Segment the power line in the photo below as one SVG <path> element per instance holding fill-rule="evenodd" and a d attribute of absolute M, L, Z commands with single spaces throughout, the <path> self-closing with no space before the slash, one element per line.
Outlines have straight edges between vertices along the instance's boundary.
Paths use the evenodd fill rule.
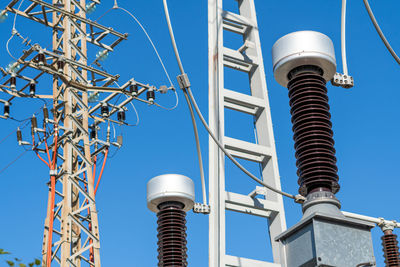
<path fill-rule="evenodd" d="M 251 173 L 245 168 L 229 153 L 212 132 L 204 118 L 201 112 L 191 91 L 190 87 L 183 89 L 184 94 L 188 94 L 190 99 L 186 98 L 189 100 L 188 105 L 193 105 L 193 106 L 203 125 L 207 131 L 214 141 L 227 157 L 241 170 L 247 175 L 255 181 L 260 184 L 274 192 L 293 199 L 297 202 L 300 202 L 304 200 L 304 197 L 297 195 L 296 196 L 282 191 L 275 188 L 267 184 L 257 177 Z M 173 46 L 175 55 L 182 75 L 186 75 L 184 71 L 183 65 L 180 58 L 179 51 L 177 47 L 170 18 L 167 4 L 167 0 L 163 0 L 164 8 L 166 17 L 171 39 Z"/>
<path fill-rule="evenodd" d="M 24 151 L 20 154 L 13 160 L 2 169 L 0 170 L 0 174 L 1 174 L 6 170 L 12 165 L 20 158 L 26 153 L 29 151 L 32 151 L 30 150 L 26 150 Z"/>
<path fill-rule="evenodd" d="M 364 4 L 366 8 L 370 18 L 375 28 L 381 39 L 390 53 L 396 61 L 399 65 L 400 63 L 400 59 L 392 48 L 390 44 L 383 33 L 378 23 L 370 6 L 368 0 L 363 0 Z"/>

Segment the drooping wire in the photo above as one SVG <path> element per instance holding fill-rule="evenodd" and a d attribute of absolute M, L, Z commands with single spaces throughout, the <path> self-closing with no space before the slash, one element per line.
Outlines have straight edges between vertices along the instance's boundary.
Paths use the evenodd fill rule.
<path fill-rule="evenodd" d="M 17 58 L 13 56 L 9 49 L 9 44 L 10 42 L 16 34 L 17 32 L 16 28 L 17 12 L 15 12 L 14 18 L 13 22 L 12 33 L 6 44 L 6 49 L 9 55 L 16 61 L 18 60 Z M 24 1 L 25 0 L 22 0 L 19 5 L 17 9 L 17 11 L 19 11 Z"/>
<path fill-rule="evenodd" d="M 30 150 L 24 150 L 23 152 L 22 150 L 22 154 L 21 152 L 17 157 L 4 167 L 2 167 L 4 168 L 0 170 L 0 174 L 1 174 L 11 166 L 26 153 L 29 151 L 32 151 Z"/>
<path fill-rule="evenodd" d="M 9 49 L 9 43 L 13 38 L 15 34 L 13 32 L 12 34 L 6 43 L 6 48 L 7 52 L 10 56 L 11 57 L 16 61 L 18 60 L 17 58 L 13 56 Z"/>
<path fill-rule="evenodd" d="M 95 21 L 99 20 L 111 11 L 114 10 L 118 9 L 125 12 L 126 13 L 135 21 L 142 30 L 146 36 L 154 51 L 157 57 L 170 84 L 171 88 L 175 88 L 174 87 L 172 80 L 158 51 L 155 45 L 147 31 L 139 20 L 129 11 L 119 6 L 117 1 L 115 0 L 114 2 L 114 6 L 108 10 Z M 156 106 L 169 111 L 176 109 L 179 103 L 179 97 L 175 89 L 173 89 L 175 95 L 176 101 L 175 105 L 171 108 L 165 107 L 157 103 L 154 103 Z"/>
<path fill-rule="evenodd" d="M 185 89 L 183 91 L 185 98 L 186 102 L 188 106 L 192 122 L 195 139 L 196 145 L 196 149 L 198 158 L 200 175 L 202 188 L 203 202 L 206 206 L 208 202 L 207 199 L 205 180 L 205 176 L 202 158 L 201 148 L 198 131 L 194 113 L 190 100 Z M 174 34 L 169 14 L 167 2 L 163 0 L 164 10 L 165 15 L 167 22 L 169 33 L 174 51 L 178 64 L 181 74 L 185 74 L 184 68 L 180 58 L 178 49 L 176 43 Z"/>
<path fill-rule="evenodd" d="M 207 206 L 207 198 L 206 191 L 205 178 L 204 169 L 201 151 L 200 141 L 196 122 L 195 117 L 192 106 L 188 104 L 189 111 L 191 118 L 194 131 L 196 145 L 196 149 L 198 153 L 198 161 L 200 173 L 201 181 L 202 179 L 202 183 L 203 204 Z M 185 92 L 184 95 L 187 103 L 190 103 L 190 101 L 187 94 Z"/>
<path fill-rule="evenodd" d="M 2 139 L 0 141 L 0 145 L 6 140 L 13 134 L 17 132 L 19 127 L 21 130 L 25 128 L 29 125 L 29 120 L 32 118 L 30 117 L 23 120 L 19 120 L 11 118 L 12 119 L 15 121 L 20 122 L 20 123 L 17 127 L 17 129 L 13 130 Z M 32 114 L 37 115 L 42 108 L 41 106 L 40 108 L 36 110 L 36 111 Z"/>
<path fill-rule="evenodd" d="M 177 93 L 175 89 L 173 89 L 175 95 L 176 101 L 175 105 L 172 107 L 171 108 L 165 107 L 155 102 L 154 101 L 154 105 L 156 105 L 156 106 L 166 110 L 171 111 L 177 108 L 177 107 L 179 103 L 179 98 Z"/>
<path fill-rule="evenodd" d="M 400 59 L 395 52 L 386 38 L 381 29 L 378 23 L 370 6 L 368 0 L 363 0 L 364 4 L 366 8 L 370 18 L 375 28 L 381 39 L 390 53 L 396 61 L 399 65 L 400 63 Z"/>
<path fill-rule="evenodd" d="M 193 105 L 194 108 L 203 125 L 206 129 L 210 136 L 227 157 L 241 170 L 247 175 L 255 181 L 270 190 L 274 192 L 293 199 L 297 202 L 301 202 L 305 198 L 299 195 L 296 196 L 282 191 L 271 186 L 267 184 L 263 181 L 255 176 L 251 173 L 238 162 L 225 148 L 223 144 L 221 144 L 217 138 L 213 133 L 209 127 L 203 116 L 191 91 L 190 87 L 183 90 L 184 94 L 188 94 L 190 100 L 188 105 Z M 166 0 L 163 0 L 164 8 L 168 26 L 172 43 L 174 48 L 174 52 L 180 69 L 182 74 L 184 74 L 184 69 L 180 59 L 178 48 L 177 48 L 172 27 L 170 20 L 168 8 Z"/>

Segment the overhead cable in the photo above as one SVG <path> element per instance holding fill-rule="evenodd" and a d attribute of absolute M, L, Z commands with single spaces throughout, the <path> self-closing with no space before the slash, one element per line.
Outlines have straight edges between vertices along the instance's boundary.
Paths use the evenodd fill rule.
<path fill-rule="evenodd" d="M 237 167 L 252 179 L 258 183 L 262 185 L 268 189 L 274 192 L 293 199 L 297 202 L 302 202 L 305 198 L 297 194 L 297 196 L 284 192 L 269 185 L 251 173 L 245 168 L 225 149 L 223 144 L 221 144 L 217 138 L 213 133 L 209 127 L 203 116 L 191 91 L 190 87 L 183 89 L 184 95 L 188 94 L 189 98 L 188 106 L 192 104 L 203 125 L 206 129 L 209 134 L 214 141 L 223 152 Z M 172 26 L 170 20 L 168 8 L 166 0 L 163 0 L 164 8 L 171 39 L 173 45 L 176 58 L 180 69 L 182 74 L 184 74 L 184 70 L 174 36 Z"/>
<path fill-rule="evenodd" d="M 398 64 L 400 64 L 400 59 L 392 48 L 390 44 L 383 33 L 379 25 L 369 4 L 368 0 L 363 0 L 364 4 L 366 8 L 370 18 L 375 28 L 384 44 Z"/>
<path fill-rule="evenodd" d="M 119 6 L 116 0 L 114 2 L 114 6 L 108 10 L 95 21 L 101 20 L 100 19 L 111 11 L 117 9 L 123 11 L 129 15 L 139 26 L 146 36 L 154 51 L 157 57 L 170 84 L 171 88 L 174 88 L 174 86 L 172 80 L 158 51 L 155 45 L 147 31 L 139 20 L 129 11 Z M 174 90 L 174 92 L 176 100 L 175 104 L 172 108 L 165 107 L 157 103 L 153 104 L 165 110 L 172 110 L 176 109 L 179 103 L 179 98 L 177 93 L 175 89 Z"/>
<path fill-rule="evenodd" d="M 9 44 L 10 42 L 13 38 L 18 32 L 16 29 L 17 12 L 16 11 L 14 16 L 13 23 L 12 31 L 11 35 L 6 44 L 6 49 L 9 55 L 16 61 L 17 61 L 17 58 L 13 56 L 9 49 Z M 22 0 L 19 5 L 17 9 L 17 11 L 19 11 L 24 1 L 25 0 Z"/>
<path fill-rule="evenodd" d="M 202 189 L 203 204 L 207 206 L 207 198 L 205 180 L 204 170 L 202 158 L 201 147 L 198 132 L 197 126 L 194 113 L 189 98 L 185 89 L 183 91 L 190 113 L 192 123 L 195 137 L 197 155 L 198 157 L 198 162 L 199 166 L 200 174 Z M 166 0 L 163 0 L 164 9 L 168 27 L 171 40 L 174 51 L 179 67 L 181 74 L 185 74 L 183 65 L 180 58 L 179 52 L 177 47 L 169 14 L 168 6 Z"/>
<path fill-rule="evenodd" d="M 2 169 L 0 170 L 0 174 L 4 172 L 6 170 L 12 165 L 27 152 L 31 150 L 26 150 L 24 151 L 20 154 L 13 160 Z"/>
<path fill-rule="evenodd" d="M 348 74 L 347 58 L 346 53 L 346 13 L 347 0 L 342 0 L 341 27 L 341 50 L 342 58 L 343 74 L 347 76 Z"/>

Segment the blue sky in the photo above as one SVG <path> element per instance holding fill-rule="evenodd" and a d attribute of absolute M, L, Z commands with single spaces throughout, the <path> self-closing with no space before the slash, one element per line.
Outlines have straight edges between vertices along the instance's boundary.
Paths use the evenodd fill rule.
<path fill-rule="evenodd" d="M 328 85 L 341 188 L 338 196 L 344 210 L 387 219 L 398 219 L 397 208 L 399 180 L 399 110 L 398 67 L 381 42 L 372 25 L 361 1 L 349 1 L 348 9 L 347 48 L 349 72 L 355 79 L 355 87 L 349 90 Z M 190 118 L 183 96 L 179 91 L 180 105 L 172 112 L 141 103 L 135 103 L 140 116 L 140 126 L 117 129 L 117 133 L 124 132 L 124 146 L 107 164 L 100 189 L 97 195 L 101 236 L 101 254 L 103 266 L 156 266 L 156 216 L 146 208 L 146 184 L 149 179 L 162 173 L 181 173 L 195 180 L 197 202 L 201 201 L 200 181 Z M 274 42 L 283 35 L 298 30 L 315 30 L 327 34 L 334 42 L 339 71 L 341 71 L 340 46 L 340 1 L 307 1 L 285 0 L 277 1 L 255 0 L 256 5 L 282 184 L 284 190 L 294 194 L 298 190 L 287 91 L 273 79 L 270 50 Z M 41 256 L 41 246 L 47 198 L 48 170 L 32 153 L 28 153 L 0 175 L 0 201 L 2 209 L 0 224 L 0 246 L 27 260 Z M 185 69 L 190 76 L 194 94 L 204 114 L 208 112 L 207 37 L 207 1 L 185 1 L 169 0 L 170 12 Z M 130 17 L 120 11 L 112 11 L 99 21 L 129 35 L 128 41 L 122 42 L 103 64 L 110 73 L 121 74 L 121 83 L 133 77 L 139 81 L 159 86 L 167 83 L 167 79 L 143 33 Z M 270 259 L 266 223 L 263 219 L 227 214 L 227 254 L 264 260 Z M 174 77 L 179 73 L 172 50 L 163 13 L 162 0 L 133 1 L 121 0 L 118 4 L 134 13 L 147 29 L 156 44 L 170 74 Z M 190 213 L 188 217 L 189 265 L 193 267 L 208 266 L 208 216 Z M 392 0 L 384 1 L 370 1 L 380 25 L 395 49 L 400 51 L 400 44 L 396 34 L 399 25 L 398 14 L 400 2 Z M 44 46 L 50 45 L 51 30 L 22 18 L 17 18 L 17 28 L 23 35 Z M 246 139 L 254 138 L 252 131 L 248 131 L 249 118 L 227 113 L 227 131 L 231 136 Z M 227 172 L 231 180 L 228 189 L 241 193 L 249 193 L 255 185 L 228 161 Z M 0 143 L 0 170 L 22 152 L 14 134 Z M 6 53 L 5 44 L 11 32 L 12 17 L 0 26 L 0 65 L 4 67 L 13 60 Z M 11 112 L 17 118 L 27 118 L 43 104 L 20 99 L 13 104 Z M 301 218 L 301 207 L 286 198 L 285 203 L 287 223 L 290 227 Z M 380 228 L 372 231 L 377 266 L 383 266 Z M 16 128 L 17 122 L 0 120 L 0 140 Z M 208 165 L 208 136 L 201 126 L 200 131 L 205 167 Z M 112 0 L 104 1 L 89 18 L 96 19 L 114 4 Z M 174 94 L 157 95 L 157 101 L 166 106 L 174 106 Z M 11 42 L 12 53 L 19 56 L 23 47 L 18 39 Z M 226 84 L 241 83 L 240 77 L 231 77 Z M 127 112 L 128 121 L 135 123 L 134 111 Z M 256 166 L 248 164 L 249 169 L 258 174 Z M 232 5 L 227 4 L 227 9 L 232 9 Z"/>

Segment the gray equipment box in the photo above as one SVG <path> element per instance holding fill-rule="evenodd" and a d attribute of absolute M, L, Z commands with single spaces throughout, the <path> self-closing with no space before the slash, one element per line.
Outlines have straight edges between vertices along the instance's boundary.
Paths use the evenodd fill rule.
<path fill-rule="evenodd" d="M 313 267 L 318 266 L 333 267 L 348 267 L 375 266 L 375 257 L 374 259 L 372 240 L 370 231 L 375 225 L 356 220 L 337 216 L 332 216 L 316 212 L 304 218 L 298 223 L 277 237 L 275 241 L 281 241 L 284 247 L 287 257 L 287 267 Z"/>

